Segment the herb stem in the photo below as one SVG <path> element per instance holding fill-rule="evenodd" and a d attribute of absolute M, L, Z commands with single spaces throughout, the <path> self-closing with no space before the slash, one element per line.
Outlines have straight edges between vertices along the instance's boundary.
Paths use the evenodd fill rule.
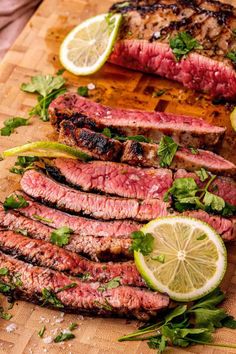
<path fill-rule="evenodd" d="M 204 189 L 199 190 L 199 192 L 202 191 L 202 192 L 199 198 L 201 200 L 204 196 L 206 192 L 207 192 L 209 187 L 216 177 L 216 175 L 213 175 L 207 183 Z"/>
<path fill-rule="evenodd" d="M 131 338 L 139 337 L 139 336 L 150 333 L 155 332 L 156 332 L 161 328 L 164 323 L 165 322 L 161 322 L 161 323 L 156 324 L 148 327 L 142 330 L 139 330 L 128 335 L 122 337 L 117 340 L 120 341 L 125 341 L 130 339 Z"/>
<path fill-rule="evenodd" d="M 197 340 L 194 340 L 188 337 L 186 337 L 186 339 L 194 343 L 202 344 L 204 345 L 218 347 L 227 348 L 236 349 L 236 345 L 235 344 L 231 344 L 217 343 L 209 343 Z"/>

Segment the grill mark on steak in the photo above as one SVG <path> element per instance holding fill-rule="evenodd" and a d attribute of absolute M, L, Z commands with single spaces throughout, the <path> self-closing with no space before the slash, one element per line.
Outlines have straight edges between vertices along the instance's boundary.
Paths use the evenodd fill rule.
<path fill-rule="evenodd" d="M 107 197 L 107 196 L 81 192 L 60 184 L 54 181 L 40 172 L 32 169 L 25 172 L 21 180 L 21 187 L 24 192 L 30 196 L 37 199 L 56 206 L 57 208 L 70 211 L 77 214 L 89 215 L 96 218 L 100 218 L 104 220 L 120 219 L 133 219 L 139 221 L 145 221 L 154 219 L 155 217 L 167 215 L 167 208 L 169 204 L 156 199 L 150 199 L 143 201 L 139 201 L 136 199 L 127 199 L 115 197 Z"/>
<path fill-rule="evenodd" d="M 40 222 L 57 229 L 66 225 L 73 230 L 73 231 L 81 236 L 88 236 L 105 237 L 118 238 L 127 237 L 133 232 L 139 230 L 142 226 L 142 224 L 129 220 L 125 220 L 105 221 L 101 220 L 89 219 L 84 217 L 72 215 L 58 210 L 50 208 L 43 204 L 41 204 L 30 198 L 25 194 L 17 190 L 17 195 L 22 195 L 26 199 L 29 204 L 27 207 L 19 209 L 19 212 L 28 218 L 35 220 L 35 215 L 41 217 Z"/>
<path fill-rule="evenodd" d="M 130 251 L 131 241 L 130 237 L 110 237 L 112 236 L 97 237 L 88 235 L 84 236 L 77 234 L 70 234 L 69 243 L 63 247 L 66 249 L 79 254 L 88 256 L 94 260 L 102 259 L 100 260 L 123 258 L 132 258 L 132 254 Z M 26 216 L 21 215 L 14 211 L 9 211 L 6 213 L 0 204 L 0 226 L 13 231 L 23 230 L 33 238 L 50 242 L 51 240 L 51 234 L 55 229 L 39 222 L 25 217 Z M 22 208 L 20 212 L 24 212 L 24 208 Z M 64 224 L 63 226 L 68 226 Z"/>
<path fill-rule="evenodd" d="M 45 166 L 51 176 L 60 182 L 65 182 L 74 187 L 87 191 L 105 193 L 112 195 L 117 195 L 122 197 L 142 199 L 141 200 L 152 198 L 162 198 L 172 184 L 172 172 L 167 169 L 142 169 L 137 167 L 133 167 L 128 165 L 111 162 L 96 161 L 88 163 L 84 163 L 77 160 L 67 159 L 54 159 L 51 165 Z"/>
<path fill-rule="evenodd" d="M 72 133 L 72 140 L 76 140 L 82 131 L 81 127 L 76 129 L 79 121 L 82 126 L 83 118 L 80 122 L 80 114 L 85 115 L 97 125 L 95 130 L 101 132 L 104 127 L 108 127 L 121 135 L 129 136 L 142 134 L 151 139 L 155 142 L 159 142 L 163 134 L 172 136 L 175 141 L 181 145 L 198 147 L 216 145 L 225 132 L 225 128 L 214 126 L 199 118 L 187 116 L 177 115 L 161 112 L 148 112 L 137 110 L 113 108 L 105 106 L 82 97 L 76 94 L 68 93 L 57 97 L 49 106 L 49 112 L 51 123 L 56 129 L 63 130 L 60 139 L 66 139 L 66 135 L 70 136 Z M 115 140 L 110 140 L 104 136 L 105 142 L 115 144 Z M 94 134 L 92 140 L 102 139 L 100 135 Z M 115 151 L 118 151 L 121 146 L 116 144 Z M 116 159 L 119 154 L 119 152 L 112 158 Z M 62 117 L 66 120 L 62 123 Z M 72 123 L 68 125 L 68 119 Z M 78 146 L 83 143 L 77 142 Z M 73 138 L 74 133 L 77 138 Z M 72 132 L 73 128 L 76 133 Z M 88 130 L 85 131 L 88 135 Z M 88 138 L 89 142 L 90 145 L 90 138 Z"/>
<path fill-rule="evenodd" d="M 31 239 L 20 234 L 9 231 L 1 231 L 0 242 L 0 248 L 2 251 L 32 264 L 49 268 L 69 274 L 69 275 L 82 277 L 88 275 L 88 282 L 108 282 L 114 278 L 119 276 L 119 281 L 121 285 L 146 286 L 135 266 L 134 262 L 108 263 L 99 263 L 91 261 L 76 254 L 68 251 L 55 245 L 53 245 L 42 240 Z"/>
<path fill-rule="evenodd" d="M 13 292 L 15 298 L 20 298 L 41 304 L 43 303 L 41 290 L 45 288 L 55 293 L 61 288 L 76 282 L 77 286 L 60 292 L 56 296 L 64 306 L 61 310 L 87 314 L 93 314 L 107 316 L 122 316 L 135 317 L 141 319 L 147 319 L 156 315 L 159 310 L 166 308 L 169 304 L 169 297 L 149 290 L 126 286 L 120 286 L 114 289 L 107 289 L 103 292 L 99 291 L 100 283 L 88 283 L 82 282 L 76 278 L 69 277 L 61 273 L 52 270 L 30 265 L 5 254 L 0 252 L 0 268 L 8 268 L 8 275 L 0 277 L 5 284 L 10 284 L 12 277 L 20 276 L 22 285 L 16 285 L 16 289 Z"/>

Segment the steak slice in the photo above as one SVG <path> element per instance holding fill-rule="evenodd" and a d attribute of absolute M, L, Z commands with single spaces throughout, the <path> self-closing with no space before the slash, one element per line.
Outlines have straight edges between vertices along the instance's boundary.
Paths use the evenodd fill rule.
<path fill-rule="evenodd" d="M 162 198 L 172 184 L 172 172 L 167 169 L 143 169 L 119 163 L 96 161 L 88 163 L 84 163 L 77 160 L 59 158 L 54 160 L 53 161 L 53 165 L 47 166 L 47 170 L 56 180 L 66 182 L 85 191 L 92 191 L 106 193 L 123 197 L 141 199 Z"/>
<path fill-rule="evenodd" d="M 151 220 L 159 216 L 163 216 L 167 215 L 167 208 L 169 204 L 157 199 L 151 199 L 139 202 L 137 199 L 124 199 L 116 197 L 109 197 L 102 195 L 98 195 L 90 193 L 81 192 L 65 186 L 54 181 L 40 172 L 32 169 L 25 172 L 21 180 L 21 186 L 24 192 L 30 196 L 39 200 L 54 205 L 59 209 L 71 211 L 78 214 L 80 213 L 105 220 L 120 219 L 134 219 L 140 221 L 144 221 Z"/>
<path fill-rule="evenodd" d="M 215 97 L 223 97 L 232 99 L 236 98 L 236 74 L 234 64 L 227 56 L 229 52 L 234 51 L 236 43 L 234 35 L 236 16 L 236 11 L 233 6 L 216 1 L 201 0 L 189 1 L 177 0 L 173 2 L 164 1 L 145 0 L 118 3 L 111 6 L 111 11 L 125 13 L 120 34 L 109 61 L 118 65 L 133 69 L 156 74 L 180 82 L 187 88 L 204 91 Z M 176 37 L 181 32 L 186 32 L 199 42 L 200 46 L 178 60 L 173 53 L 170 47 L 170 40 Z M 183 49 L 184 45 L 179 39 L 175 47 Z"/>
<path fill-rule="evenodd" d="M 1 277 L 1 281 L 9 286 L 14 278 L 20 278 L 21 282 L 16 282 L 14 291 L 12 290 L 14 297 L 33 302 L 42 305 L 59 308 L 64 311 L 69 311 L 77 313 L 112 316 L 110 315 L 134 317 L 145 320 L 156 315 L 159 310 L 166 308 L 169 304 L 169 297 L 149 290 L 126 286 L 120 286 L 116 288 L 100 291 L 101 284 L 99 282 L 93 283 L 82 282 L 77 278 L 73 278 L 59 272 L 25 263 L 1 252 L 0 255 L 0 268 L 8 268 L 8 274 Z M 57 303 L 45 301 L 42 290 L 46 290 L 51 294 L 58 299 Z M 69 285 L 74 284 L 72 288 L 61 290 Z"/>
<path fill-rule="evenodd" d="M 176 169 L 183 168 L 187 170 L 192 171 L 199 169 L 202 167 L 213 173 L 224 175 L 232 176 L 236 176 L 236 167 L 233 163 L 214 153 L 209 151 L 198 149 L 195 154 L 191 152 L 191 149 L 185 148 L 180 147 L 177 151 L 171 164 L 170 169 Z M 121 161 L 130 165 L 136 165 L 146 167 L 154 167 L 159 168 L 160 164 L 159 159 L 157 153 L 158 146 L 156 144 L 142 143 L 134 141 L 126 141 L 123 146 L 123 151 Z"/>
<path fill-rule="evenodd" d="M 76 233 L 82 236 L 110 237 L 115 238 L 125 237 L 129 236 L 133 232 L 139 230 L 142 226 L 142 224 L 129 220 L 124 220 L 104 221 L 86 218 L 84 217 L 72 215 L 49 207 L 43 204 L 41 204 L 28 197 L 27 195 L 17 190 L 17 195 L 21 194 L 26 199 L 29 204 L 28 206 L 19 210 L 21 214 L 25 215 L 28 218 L 35 220 L 40 220 L 40 222 L 57 229 L 66 225 Z"/>
<path fill-rule="evenodd" d="M 107 160 L 118 160 L 122 149 L 122 144 L 117 140 L 107 138 L 105 135 L 92 132 L 92 131 L 86 128 L 78 128 L 71 122 L 65 120 L 61 122 L 58 141 L 67 145 L 74 147 L 78 147 L 84 152 L 88 154 L 91 158 L 98 159 L 106 161 Z"/>
<path fill-rule="evenodd" d="M 221 197 L 222 198 L 227 202 L 232 205 L 236 206 L 236 182 L 232 178 L 226 177 L 217 176 L 213 181 L 210 186 L 209 189 L 210 192 Z M 175 174 L 174 177 L 175 179 L 180 178 L 193 178 L 200 187 L 203 187 L 207 182 L 206 180 L 204 183 L 200 181 L 199 177 L 194 173 L 192 173 L 188 172 L 183 169 L 179 169 Z"/>
<path fill-rule="evenodd" d="M 67 273 L 70 275 L 80 277 L 91 282 L 108 282 L 116 277 L 119 277 L 119 283 L 123 285 L 145 286 L 145 284 L 138 272 L 135 266 L 134 262 L 108 263 L 99 263 L 93 262 L 76 254 L 42 240 L 32 239 L 11 231 L 1 231 L 0 242 L 0 249 L 4 252 L 30 263 L 52 269 Z"/>
<path fill-rule="evenodd" d="M 78 128 L 85 127 L 96 131 L 101 131 L 105 127 L 113 129 L 120 135 L 137 135 L 142 134 L 151 139 L 155 142 L 159 142 L 162 134 L 172 136 L 175 141 L 181 145 L 187 146 L 191 145 L 196 147 L 209 146 L 216 144 L 225 132 L 225 128 L 214 126 L 199 118 L 160 112 L 149 112 L 137 110 L 115 108 L 107 107 L 82 97 L 79 94 L 67 93 L 56 98 L 49 106 L 49 113 L 51 122 L 58 130 L 61 121 L 70 119 Z"/>
<path fill-rule="evenodd" d="M 70 234 L 69 243 L 63 248 L 76 253 L 86 255 L 95 260 L 102 259 L 115 259 L 119 257 L 132 258 L 132 254 L 130 250 L 131 242 L 130 237 L 112 237 L 108 236 L 104 237 L 86 236 L 81 236 L 78 234 Z M 0 226 L 13 231 L 25 233 L 33 238 L 50 242 L 52 233 L 55 229 L 34 220 L 29 219 L 22 215 L 14 211 L 9 211 L 6 213 L 0 204 Z M 23 211 L 24 207 L 20 210 Z M 64 226 L 68 226 L 65 223 Z"/>

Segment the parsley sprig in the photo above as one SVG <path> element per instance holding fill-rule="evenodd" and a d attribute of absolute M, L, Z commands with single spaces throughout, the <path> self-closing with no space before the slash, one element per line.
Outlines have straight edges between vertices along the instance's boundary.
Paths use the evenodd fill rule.
<path fill-rule="evenodd" d="M 56 244 L 56 245 L 61 247 L 68 244 L 69 242 L 70 236 L 73 232 L 73 230 L 66 226 L 59 228 L 52 232 L 51 235 L 51 240 L 50 238 L 51 243 Z"/>
<path fill-rule="evenodd" d="M 162 353 L 166 348 L 168 346 L 187 347 L 196 344 L 203 344 L 211 346 L 215 346 L 225 348 L 236 348 L 235 345 L 213 343 L 213 334 L 216 329 L 221 327 L 236 328 L 236 322 L 233 317 L 228 315 L 224 309 L 217 307 L 224 299 L 226 297 L 218 287 L 216 290 L 199 300 L 189 307 L 185 304 L 178 306 L 174 310 L 169 310 L 163 320 L 148 326 L 143 327 L 136 331 L 128 335 L 119 338 L 118 341 L 147 341 L 148 346 L 153 349 L 157 349 L 158 353 Z"/>
<path fill-rule="evenodd" d="M 14 132 L 17 127 L 29 125 L 29 119 L 27 119 L 20 117 L 13 117 L 9 119 L 8 119 L 3 122 L 4 126 L 4 127 L 0 129 L 0 135 L 3 136 L 9 136 Z"/>
<path fill-rule="evenodd" d="M 168 167 L 170 166 L 175 155 L 177 150 L 178 150 L 179 145 L 176 143 L 174 141 L 171 137 L 167 136 L 163 136 L 160 141 L 158 148 L 157 155 L 159 156 L 160 162 L 160 166 L 163 167 Z"/>
<path fill-rule="evenodd" d="M 188 33 L 186 32 L 180 32 L 174 37 L 170 39 L 169 43 L 173 53 L 178 61 L 184 56 L 185 56 L 191 51 L 195 49 L 202 49 L 202 47 L 199 42 Z"/>
<path fill-rule="evenodd" d="M 28 169 L 29 169 L 34 167 L 34 163 L 37 161 L 39 161 L 39 158 L 35 156 L 18 156 L 14 166 L 10 169 L 10 172 L 12 173 L 19 174 L 23 174 L 27 168 Z"/>
<path fill-rule="evenodd" d="M 6 198 L 3 204 L 4 210 L 6 211 L 10 209 L 17 209 L 27 207 L 29 204 L 22 195 L 20 195 L 14 194 L 16 195 L 12 195 Z"/>
<path fill-rule="evenodd" d="M 117 134 L 112 132 L 111 129 L 106 127 L 106 128 L 103 129 L 102 134 L 108 137 L 108 138 L 112 138 L 116 140 L 123 141 L 131 140 L 139 142 L 143 142 L 150 143 L 151 141 L 150 139 L 142 135 L 129 136 L 125 136 L 117 135 Z"/>

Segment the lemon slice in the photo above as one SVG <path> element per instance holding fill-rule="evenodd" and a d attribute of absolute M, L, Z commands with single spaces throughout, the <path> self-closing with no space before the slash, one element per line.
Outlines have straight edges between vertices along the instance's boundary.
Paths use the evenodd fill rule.
<path fill-rule="evenodd" d="M 232 112 L 231 111 L 230 118 L 231 124 L 234 131 L 236 131 L 236 106 Z"/>
<path fill-rule="evenodd" d="M 3 151 L 2 156 L 4 158 L 12 156 L 22 156 L 20 155 L 28 156 L 53 157 L 63 157 L 67 158 L 80 159 L 86 162 L 91 157 L 82 151 L 57 142 L 47 141 L 38 141 L 16 147 Z"/>
<path fill-rule="evenodd" d="M 151 233 L 154 238 L 153 249 L 151 253 L 145 256 L 139 251 L 134 251 L 134 256 L 136 265 L 140 273 L 147 283 L 151 288 L 167 294 L 173 299 L 177 301 L 193 301 L 213 291 L 221 282 L 226 270 L 227 262 L 227 255 L 225 246 L 220 236 L 207 224 L 199 220 L 191 218 L 179 216 L 172 216 L 153 220 L 141 229 L 144 234 Z"/>
<path fill-rule="evenodd" d="M 102 14 L 88 19 L 73 29 L 66 37 L 62 43 L 60 49 L 60 60 L 63 66 L 69 71 L 76 75 L 88 75 L 96 72 L 103 66 L 112 51 L 122 19 L 122 14 Z"/>

